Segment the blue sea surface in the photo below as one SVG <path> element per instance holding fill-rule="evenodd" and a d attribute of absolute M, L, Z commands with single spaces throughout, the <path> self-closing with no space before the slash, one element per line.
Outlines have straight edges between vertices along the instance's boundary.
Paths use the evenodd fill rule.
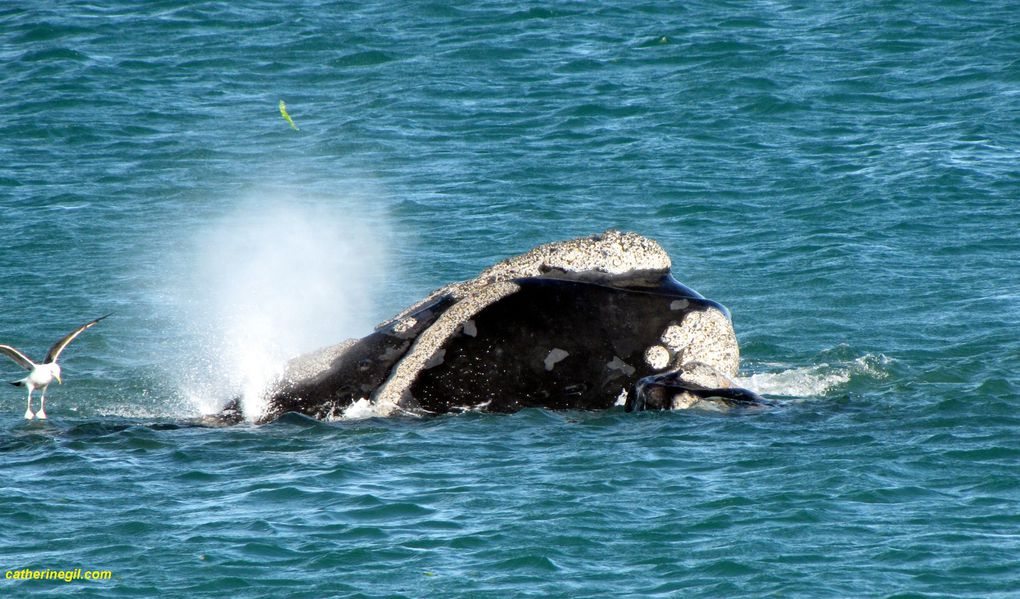
<path fill-rule="evenodd" d="M 471 2 L 109 2 L 0 7 L 0 340 L 40 359 L 54 340 L 93 317 L 114 314 L 75 340 L 61 356 L 64 384 L 49 388 L 46 421 L 25 421 L 23 389 L 4 386 L 0 399 L 0 596 L 167 597 L 1017 597 L 1020 584 L 1020 4 L 1008 0 L 908 2 Z M 253 411 L 265 386 L 288 357 L 356 336 L 435 289 L 541 243 L 609 230 L 636 231 L 663 244 L 679 280 L 730 309 L 742 351 L 741 383 L 779 401 L 779 407 L 752 414 L 523 411 L 416 419 L 349 418 L 325 424 L 292 414 L 265 426 L 199 427 L 191 424 L 240 393 Z M 12 580 L 9 572 L 110 570 L 108 581 Z M 0 375 L 14 381 L 24 371 L 5 359 Z M 282 99 L 296 128 L 279 113 Z"/>

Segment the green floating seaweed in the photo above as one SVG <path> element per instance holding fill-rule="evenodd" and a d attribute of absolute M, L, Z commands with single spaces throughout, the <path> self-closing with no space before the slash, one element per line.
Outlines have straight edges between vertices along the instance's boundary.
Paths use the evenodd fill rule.
<path fill-rule="evenodd" d="M 279 104 L 279 109 L 282 116 L 289 124 L 294 130 L 298 131 L 299 129 L 294 122 L 291 117 L 288 113 L 286 109 L 286 105 L 284 101 L 280 99 Z"/>

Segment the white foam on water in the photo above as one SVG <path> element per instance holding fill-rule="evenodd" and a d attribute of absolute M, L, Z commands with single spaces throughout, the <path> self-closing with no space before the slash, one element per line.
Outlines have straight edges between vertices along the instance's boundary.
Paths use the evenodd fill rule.
<path fill-rule="evenodd" d="M 187 247 L 182 271 L 171 277 L 174 294 L 181 309 L 176 323 L 186 332 L 188 350 L 176 375 L 183 399 L 202 415 L 218 412 L 228 398 L 240 396 L 243 415 L 250 421 L 260 417 L 266 406 L 266 393 L 282 372 L 287 361 L 299 354 L 369 332 L 377 319 L 373 295 L 387 275 L 389 232 L 383 218 L 356 214 L 349 203 L 330 198 L 305 198 L 276 192 L 252 195 L 196 231 Z"/>
<path fill-rule="evenodd" d="M 375 404 L 365 398 L 361 398 L 356 401 L 347 408 L 344 411 L 338 420 L 359 420 L 381 416 L 378 412 Z"/>
<path fill-rule="evenodd" d="M 814 398 L 821 397 L 847 384 L 856 377 L 883 378 L 889 375 L 881 367 L 889 361 L 886 357 L 869 354 L 841 364 L 822 363 L 817 365 L 790 368 L 773 372 L 764 372 L 735 377 L 733 382 L 764 396 L 780 396 L 802 398 Z M 764 366 L 774 368 L 784 366 L 779 364 L 770 364 Z"/>

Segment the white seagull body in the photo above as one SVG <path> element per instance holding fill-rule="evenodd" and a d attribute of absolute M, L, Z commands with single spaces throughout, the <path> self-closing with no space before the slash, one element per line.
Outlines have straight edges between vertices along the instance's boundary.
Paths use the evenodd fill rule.
<path fill-rule="evenodd" d="M 24 378 L 10 383 L 17 386 L 25 386 L 28 390 L 28 400 L 25 417 L 30 420 L 35 417 L 46 419 L 45 406 L 45 394 L 48 386 L 54 379 L 61 384 L 61 370 L 57 360 L 60 354 L 67 345 L 85 330 L 93 326 L 108 316 L 108 314 L 87 323 L 60 339 L 51 347 L 42 363 L 37 364 L 15 348 L 11 346 L 0 344 L 0 352 L 6 355 L 18 364 L 31 372 Z M 31 408 L 32 396 L 35 389 L 41 389 L 41 401 L 40 410 L 34 415 Z"/>

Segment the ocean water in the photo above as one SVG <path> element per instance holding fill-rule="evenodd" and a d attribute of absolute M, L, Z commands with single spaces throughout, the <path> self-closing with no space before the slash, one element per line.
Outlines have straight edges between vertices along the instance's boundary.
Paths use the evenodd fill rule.
<path fill-rule="evenodd" d="M 1020 589 L 1020 5 L 1013 1 L 574 3 L 133 2 L 113 1 L 0 9 L 0 340 L 39 358 L 60 335 L 101 314 L 114 314 L 76 340 L 63 355 L 64 384 L 50 388 L 46 422 L 25 422 L 22 389 L 6 387 L 0 401 L 0 595 L 114 597 L 1016 597 Z M 631 230 L 657 239 L 671 255 L 676 278 L 730 308 L 743 355 L 741 381 L 782 404 L 757 414 L 526 411 L 511 415 L 468 414 L 421 420 L 364 418 L 324 423 L 290 415 L 268 426 L 196 427 L 190 423 L 239 392 L 254 410 L 260 390 L 287 357 L 357 335 L 444 283 L 472 277 L 495 261 L 542 243 L 610 229 Z M 8 571 L 109 570 L 105 581 L 11 580 Z M 19 367 L 5 360 L 0 375 L 19 379 Z M 283 99 L 297 130 L 277 110 Z"/>

